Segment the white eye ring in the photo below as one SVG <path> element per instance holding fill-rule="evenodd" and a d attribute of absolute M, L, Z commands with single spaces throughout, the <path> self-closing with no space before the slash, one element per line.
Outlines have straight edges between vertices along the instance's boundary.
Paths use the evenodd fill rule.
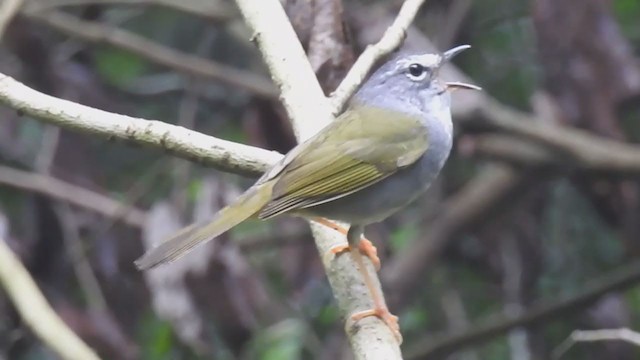
<path fill-rule="evenodd" d="M 418 63 L 413 63 L 408 66 L 406 75 L 413 81 L 420 81 L 424 80 L 429 73 L 429 70 L 424 66 Z"/>

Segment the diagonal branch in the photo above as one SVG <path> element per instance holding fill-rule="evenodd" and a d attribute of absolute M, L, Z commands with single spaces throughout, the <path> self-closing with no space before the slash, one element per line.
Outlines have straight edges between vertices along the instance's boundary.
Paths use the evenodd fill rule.
<path fill-rule="evenodd" d="M 32 331 L 63 360 L 95 360 L 99 359 L 93 350 L 89 347 L 74 333 L 67 326 L 51 307 L 28 272 L 4 240 L 0 237 L 0 282 L 22 318 Z"/>
<path fill-rule="evenodd" d="M 197 56 L 186 54 L 160 44 L 128 31 L 100 23 L 85 21 L 60 11 L 42 12 L 26 12 L 29 17 L 57 30 L 85 41 L 108 44 L 127 51 L 159 64 L 187 74 L 212 80 L 236 87 L 269 98 L 274 98 L 278 95 L 272 83 L 265 77 L 213 62 Z"/>
<path fill-rule="evenodd" d="M 135 227 L 142 227 L 146 219 L 146 213 L 139 209 L 128 207 L 124 204 L 109 197 L 60 180 L 53 177 L 32 172 L 24 171 L 5 166 L 0 166 L 0 185 L 6 185 L 39 193 L 61 200 L 79 207 L 91 210 L 116 220 L 120 220 L 129 225 Z"/>
<path fill-rule="evenodd" d="M 6 28 L 9 24 L 13 18 L 18 12 L 23 4 L 23 0 L 4 0 L 0 5 L 0 40 L 4 34 Z"/>
<path fill-rule="evenodd" d="M 237 11 L 227 3 L 220 0 L 184 0 L 180 1 L 170 0 L 47 0 L 45 1 L 30 1 L 27 5 L 28 11 L 39 11 L 52 10 L 56 8 L 71 6 L 80 6 L 92 4 L 107 5 L 114 5 L 118 4 L 127 5 L 144 5 L 161 6 L 183 12 L 187 14 L 202 18 L 216 22 L 222 22 L 234 19 L 237 15 Z"/>
<path fill-rule="evenodd" d="M 398 48 L 406 36 L 406 32 L 425 0 L 406 0 L 400 10 L 392 25 L 387 29 L 380 40 L 374 45 L 369 45 L 359 57 L 350 70 L 345 78 L 331 96 L 332 113 L 336 115 L 340 113 L 346 102 L 366 77 L 369 71 L 378 60 Z"/>
<path fill-rule="evenodd" d="M 617 141 L 593 135 L 586 131 L 555 125 L 548 125 L 535 115 L 531 115 L 517 111 L 487 98 L 477 113 L 484 123 L 495 129 L 520 136 L 538 143 L 543 147 L 550 148 L 569 158 L 583 168 L 608 172 L 616 172 L 624 173 L 640 170 L 640 146 Z M 469 117 L 468 122 L 474 121 Z"/>
<path fill-rule="evenodd" d="M 576 344 L 582 342 L 614 341 L 623 341 L 632 344 L 636 346 L 640 346 L 640 333 L 639 333 L 627 328 L 619 328 L 617 329 L 578 330 L 574 330 L 568 338 L 552 352 L 552 359 L 559 359 Z"/>
<path fill-rule="evenodd" d="M 255 176 L 259 175 L 282 157 L 278 153 L 212 137 L 192 130 L 158 121 L 141 119 L 107 112 L 50 96 L 32 89 L 4 74 L 0 74 L 0 102 L 24 114 L 53 125 L 90 134 L 102 136 L 110 140 L 119 139 L 160 149 L 183 158 L 229 172 Z"/>
<path fill-rule="evenodd" d="M 605 294 L 610 292 L 623 291 L 637 284 L 640 280 L 640 262 L 636 261 L 621 267 L 593 281 L 576 294 L 556 301 L 534 305 L 526 313 L 516 317 L 506 317 L 502 315 L 491 318 L 464 332 L 443 337 L 433 340 L 433 336 L 426 337 L 425 339 L 416 341 L 416 346 L 408 351 L 407 359 L 440 359 L 446 357 L 445 354 L 482 343 L 506 333 L 512 329 L 541 323 L 579 310 L 595 302 Z"/>

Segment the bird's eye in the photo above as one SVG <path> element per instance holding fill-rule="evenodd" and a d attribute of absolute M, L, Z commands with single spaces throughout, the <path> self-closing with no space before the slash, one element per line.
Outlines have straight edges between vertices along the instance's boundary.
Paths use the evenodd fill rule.
<path fill-rule="evenodd" d="M 408 68 L 408 74 L 411 79 L 417 81 L 424 79 L 428 73 L 428 69 L 426 69 L 423 65 L 416 63 L 412 63 Z"/>

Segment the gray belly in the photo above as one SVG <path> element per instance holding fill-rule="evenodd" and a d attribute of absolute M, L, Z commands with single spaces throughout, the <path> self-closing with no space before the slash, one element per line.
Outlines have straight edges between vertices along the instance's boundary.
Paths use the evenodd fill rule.
<path fill-rule="evenodd" d="M 451 139 L 447 137 L 430 144 L 429 151 L 414 164 L 366 188 L 336 200 L 305 209 L 304 212 L 317 216 L 364 225 L 381 221 L 406 206 L 424 192 L 438 175 L 448 157 L 451 147 Z"/>

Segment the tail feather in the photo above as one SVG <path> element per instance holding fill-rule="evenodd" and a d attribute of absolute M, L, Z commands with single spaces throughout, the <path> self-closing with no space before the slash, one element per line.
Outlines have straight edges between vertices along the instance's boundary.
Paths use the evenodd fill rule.
<path fill-rule="evenodd" d="M 164 263 L 170 262 L 180 257 L 196 246 L 218 236 L 254 215 L 270 200 L 272 187 L 272 183 L 268 182 L 260 185 L 249 190 L 243 194 L 232 204 L 224 208 L 214 215 L 213 219 L 206 223 L 194 224 L 185 228 L 154 248 L 146 252 L 142 257 L 135 261 L 136 266 L 141 270 L 149 269 Z"/>

